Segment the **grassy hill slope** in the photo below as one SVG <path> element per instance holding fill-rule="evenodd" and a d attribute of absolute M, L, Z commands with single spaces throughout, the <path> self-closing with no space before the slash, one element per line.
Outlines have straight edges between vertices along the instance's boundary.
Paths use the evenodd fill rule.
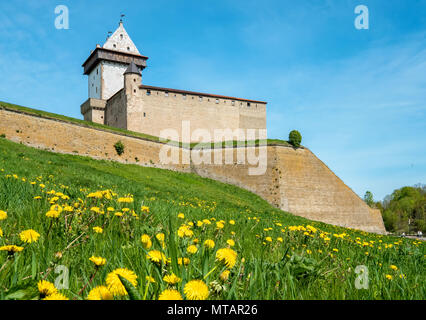
<path fill-rule="evenodd" d="M 245 190 L 194 175 L 105 161 L 98 161 L 84 157 L 51 153 L 0 139 L 0 259 L 0 299 L 41 297 L 36 287 L 39 280 L 45 279 L 53 283 L 58 276 L 54 269 L 64 265 L 69 271 L 68 289 L 58 290 L 70 299 L 86 299 L 95 295 L 94 287 L 105 286 L 118 298 L 128 299 L 129 295 L 119 296 L 120 286 L 110 272 L 119 268 L 126 268 L 125 276 L 136 284 L 136 291 L 142 298 L 157 299 L 165 289 L 176 289 L 184 299 L 192 295 L 186 283 L 198 278 L 209 286 L 209 299 L 425 299 L 425 245 L 419 241 L 376 235 L 311 221 L 277 210 L 259 197 Z M 358 265 L 368 266 L 368 289 L 357 289 L 355 285 L 357 276 L 355 270 Z M 98 267 L 88 259 L 93 256 L 106 258 L 106 264 Z M 28 243 L 28 234 L 21 232 L 29 229 L 35 230 L 40 236 Z M 175 284 L 168 284 L 164 276 L 174 273 L 180 280 Z M 211 249 L 204 245 L 207 239 L 215 241 Z M 15 245 L 23 249 L 15 254 L 13 248 L 6 245 Z M 227 251 L 217 251 L 223 248 L 232 249 Z M 136 283 L 131 272 L 137 276 Z"/>

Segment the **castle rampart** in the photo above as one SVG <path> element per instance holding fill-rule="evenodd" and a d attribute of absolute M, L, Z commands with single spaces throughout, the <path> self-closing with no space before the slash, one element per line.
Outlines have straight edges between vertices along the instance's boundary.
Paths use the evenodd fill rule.
<path fill-rule="evenodd" d="M 310 219 L 371 232 L 384 233 L 385 230 L 380 212 L 370 208 L 323 163 L 311 152 L 305 148 L 296 150 L 289 147 L 267 146 L 267 169 L 264 175 L 248 175 L 249 164 L 235 161 L 230 164 L 163 164 L 160 160 L 160 152 L 164 144 L 143 139 L 67 122 L 45 118 L 11 110 L 0 109 L 0 132 L 5 134 L 8 139 L 31 146 L 57 152 L 83 155 L 98 159 L 104 159 L 187 172 L 193 172 L 201 176 L 236 185 L 257 194 L 273 205 L 284 210 Z M 125 144 L 125 153 L 121 156 L 117 155 L 113 146 L 119 139 Z M 187 149 L 177 148 L 180 153 L 189 153 Z M 206 153 L 224 152 L 223 148 Z M 237 151 L 233 148 L 234 158 Z"/>

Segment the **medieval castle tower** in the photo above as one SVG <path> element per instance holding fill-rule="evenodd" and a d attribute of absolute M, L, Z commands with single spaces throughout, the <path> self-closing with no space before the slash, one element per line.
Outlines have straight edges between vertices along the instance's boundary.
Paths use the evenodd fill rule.
<path fill-rule="evenodd" d="M 162 129 L 175 129 L 179 134 L 179 140 L 184 142 L 197 141 L 193 134 L 198 129 L 208 130 L 213 140 L 215 130 L 255 129 L 257 133 L 260 129 L 266 129 L 266 102 L 183 90 L 150 86 L 142 84 L 142 71 L 146 68 L 148 57 L 141 55 L 139 51 L 125 30 L 121 21 L 118 28 L 107 40 L 103 46 L 97 45 L 83 64 L 84 74 L 88 76 L 88 100 L 81 105 L 81 111 L 85 120 L 159 137 Z M 182 121 L 189 121 L 190 127 L 190 141 L 186 140 L 182 130 Z"/>

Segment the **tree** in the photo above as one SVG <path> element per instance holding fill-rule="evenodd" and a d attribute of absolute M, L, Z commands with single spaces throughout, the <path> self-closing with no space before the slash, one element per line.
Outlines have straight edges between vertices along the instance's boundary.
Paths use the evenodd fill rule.
<path fill-rule="evenodd" d="M 426 232 L 426 190 L 425 185 L 420 184 L 413 187 L 406 186 L 395 190 L 392 194 L 385 197 L 380 208 L 385 226 L 388 231 L 401 232 L 415 232 L 419 231 Z M 367 193 L 364 198 L 366 200 Z"/>
<path fill-rule="evenodd" d="M 300 147 L 301 141 L 302 141 L 302 137 L 299 131 L 295 130 L 292 130 L 289 134 L 289 143 L 293 145 L 293 146 L 297 148 Z"/>
<path fill-rule="evenodd" d="M 374 200 L 372 192 L 368 191 L 367 190 L 364 196 L 364 200 L 370 207 L 374 207 Z"/>

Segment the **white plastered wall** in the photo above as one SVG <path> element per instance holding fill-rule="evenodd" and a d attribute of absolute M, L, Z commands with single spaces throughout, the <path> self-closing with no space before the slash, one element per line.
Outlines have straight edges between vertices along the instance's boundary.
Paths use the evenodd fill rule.
<path fill-rule="evenodd" d="M 90 73 L 88 79 L 88 94 L 89 98 L 101 99 L 101 78 L 102 74 L 101 70 L 101 66 L 98 64 Z"/>
<path fill-rule="evenodd" d="M 102 93 L 102 99 L 107 100 L 117 92 L 124 87 L 124 77 L 123 75 L 126 70 L 128 66 L 126 64 L 122 64 L 113 62 L 106 61 L 102 61 L 102 78 L 103 82 Z"/>

